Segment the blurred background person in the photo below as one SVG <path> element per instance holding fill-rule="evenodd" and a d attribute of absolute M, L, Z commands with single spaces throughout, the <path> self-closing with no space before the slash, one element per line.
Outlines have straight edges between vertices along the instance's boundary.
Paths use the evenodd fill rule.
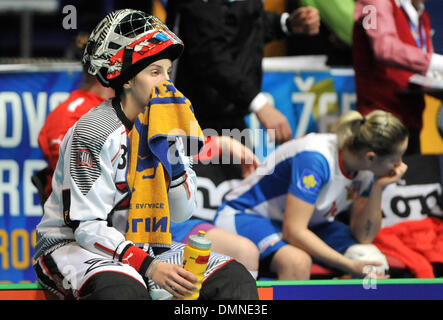
<path fill-rule="evenodd" d="M 286 0 L 286 7 L 289 12 L 301 6 L 310 6 L 318 9 L 321 20 L 321 26 L 318 34 L 310 36 L 299 34 L 289 36 L 286 41 L 287 55 L 291 56 L 296 55 L 327 55 L 327 65 L 332 66 L 352 66 L 352 32 L 354 21 L 353 17 L 355 6 L 355 0 L 331 0 L 327 1 L 321 0 Z"/>
<path fill-rule="evenodd" d="M 262 63 L 265 43 L 271 40 L 281 38 L 293 33 L 317 34 L 319 29 L 320 21 L 317 9 L 310 7 L 299 8 L 291 13 L 280 14 L 264 11 L 263 0 L 229 1 L 209 1 L 193 0 L 185 1 L 169 0 L 167 9 L 168 15 L 167 24 L 177 32 L 187 45 L 178 63 L 175 84 L 192 101 L 197 119 L 203 129 L 212 128 L 221 134 L 223 129 L 237 129 L 241 131 L 247 127 L 244 117 L 253 112 L 265 129 L 274 129 L 276 142 L 283 142 L 291 139 L 292 131 L 287 119 L 268 99 L 261 91 L 262 71 Z"/>
<path fill-rule="evenodd" d="M 320 264 L 340 270 L 355 277 L 363 277 L 369 270 L 364 271 L 367 265 L 380 266 L 378 277 L 385 277 L 384 273 L 388 266 L 385 256 L 371 243 L 381 228 L 382 214 L 381 209 L 382 191 L 384 187 L 399 180 L 407 170 L 407 165 L 402 162 L 402 156 L 408 145 L 408 131 L 396 116 L 377 109 L 364 118 L 358 111 L 350 111 L 339 118 L 332 134 L 311 133 L 283 144 L 261 166 L 262 170 L 257 170 L 226 195 L 224 203 L 219 207 L 214 222 L 215 226 L 251 239 L 260 251 L 260 270 L 277 274 L 277 280 L 301 280 L 310 278 L 311 259 Z M 352 211 L 349 225 L 336 220 L 336 215 L 348 209 Z"/>
<path fill-rule="evenodd" d="M 409 86 L 409 78 L 414 74 L 430 75 L 434 72 L 443 73 L 443 56 L 435 53 L 432 41 L 431 28 L 431 22 L 424 6 L 424 0 L 358 0 L 355 9 L 355 22 L 353 36 L 353 66 L 355 70 L 355 79 L 357 99 L 356 108 L 365 115 L 375 109 L 382 109 L 390 112 L 399 117 L 408 128 L 410 133 L 408 149 L 405 154 L 413 154 L 420 153 L 420 132 L 422 128 L 422 115 L 425 105 L 424 94 L 411 95 L 405 94 Z"/>

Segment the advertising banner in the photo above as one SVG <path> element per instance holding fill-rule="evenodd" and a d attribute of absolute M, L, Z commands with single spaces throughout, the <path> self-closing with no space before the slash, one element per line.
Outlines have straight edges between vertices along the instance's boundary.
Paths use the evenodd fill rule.
<path fill-rule="evenodd" d="M 352 69 L 333 69 L 325 68 L 321 64 L 312 70 L 305 69 L 291 70 L 292 60 L 288 59 L 278 59 L 282 61 L 287 60 L 286 71 L 269 64 L 265 65 L 265 72 L 263 76 L 262 90 L 274 104 L 287 118 L 292 130 L 292 137 L 294 138 L 302 136 L 310 132 L 328 132 L 338 116 L 344 112 L 354 109 L 356 99 L 354 79 L 354 73 Z M 270 142 L 267 134 L 255 129 L 263 129 L 255 115 L 249 115 L 246 119 L 252 135 L 251 139 L 256 154 L 261 161 L 278 146 Z M 307 65 L 313 61 L 306 61 Z"/>
<path fill-rule="evenodd" d="M 77 87 L 81 77 L 81 71 L 37 71 L 33 72 L 0 72 L 0 282 L 35 282 L 36 278 L 32 265 L 32 258 L 36 241 L 35 226 L 41 220 L 42 210 L 37 191 L 31 181 L 31 176 L 37 171 L 45 167 L 46 163 L 37 142 L 38 133 L 43 125 L 48 113 L 68 97 L 69 93 Z"/>

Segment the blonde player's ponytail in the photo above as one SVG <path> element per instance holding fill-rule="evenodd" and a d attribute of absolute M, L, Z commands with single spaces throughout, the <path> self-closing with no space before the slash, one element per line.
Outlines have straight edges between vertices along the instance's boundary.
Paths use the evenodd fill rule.
<path fill-rule="evenodd" d="M 332 130 L 338 137 L 339 148 L 345 147 L 356 152 L 368 148 L 379 155 L 386 155 L 394 152 L 399 143 L 403 142 L 409 134 L 407 129 L 399 119 L 390 113 L 382 110 L 375 110 L 365 116 L 356 111 L 351 111 L 342 115 L 337 121 Z"/>

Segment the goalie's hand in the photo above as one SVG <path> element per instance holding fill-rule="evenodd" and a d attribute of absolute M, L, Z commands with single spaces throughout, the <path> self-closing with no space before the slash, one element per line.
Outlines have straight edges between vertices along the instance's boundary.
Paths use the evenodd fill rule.
<path fill-rule="evenodd" d="M 195 275 L 188 271 L 177 265 L 159 261 L 158 260 L 157 265 L 154 264 L 155 260 L 148 269 L 147 274 L 149 278 L 173 295 L 174 297 L 178 298 L 182 298 L 186 295 L 192 294 L 197 288 L 194 283 L 195 283 L 199 280 Z"/>
<path fill-rule="evenodd" d="M 388 184 L 397 182 L 405 173 L 407 171 L 408 167 L 404 162 L 401 162 L 391 170 L 388 172 L 383 176 L 376 177 L 374 183 L 384 186 L 388 185 Z"/>

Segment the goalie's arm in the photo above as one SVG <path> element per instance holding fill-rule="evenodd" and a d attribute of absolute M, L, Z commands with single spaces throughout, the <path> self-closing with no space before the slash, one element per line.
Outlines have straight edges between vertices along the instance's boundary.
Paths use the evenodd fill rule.
<path fill-rule="evenodd" d="M 187 165 L 185 167 L 185 171 L 182 176 L 179 177 L 172 181 L 168 193 L 168 200 L 170 212 L 171 221 L 177 223 L 182 222 L 189 219 L 192 215 L 197 206 L 196 194 L 197 190 L 197 178 L 195 173 L 191 167 Z"/>

